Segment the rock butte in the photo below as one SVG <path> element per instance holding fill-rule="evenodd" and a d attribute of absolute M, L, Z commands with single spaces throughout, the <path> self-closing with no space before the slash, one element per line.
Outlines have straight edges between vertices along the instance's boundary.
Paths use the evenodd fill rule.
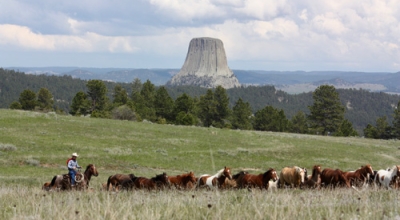
<path fill-rule="evenodd" d="M 166 84 L 171 86 L 186 85 L 194 85 L 209 88 L 214 88 L 219 85 L 226 89 L 241 86 L 237 78 L 229 68 L 227 64 L 227 60 L 222 40 L 206 37 L 201 38 L 195 38 L 190 41 L 189 47 L 185 62 L 179 73 L 173 76 L 171 80 Z"/>

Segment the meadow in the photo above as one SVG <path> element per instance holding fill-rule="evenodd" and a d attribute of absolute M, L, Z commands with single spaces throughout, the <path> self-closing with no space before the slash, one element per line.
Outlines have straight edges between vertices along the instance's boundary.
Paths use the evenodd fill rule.
<path fill-rule="evenodd" d="M 172 175 L 192 171 L 198 176 L 205 173 L 213 174 L 225 166 L 231 167 L 234 174 L 244 169 L 255 174 L 264 172 L 271 167 L 278 171 L 284 167 L 296 165 L 309 169 L 316 164 L 320 164 L 322 168 L 339 168 L 345 171 L 354 170 L 362 165 L 371 164 L 374 170 L 383 169 L 399 164 L 400 144 L 399 140 L 375 140 L 356 137 L 347 138 L 253 131 L 228 130 L 212 128 L 165 125 L 142 122 L 121 121 L 57 115 L 53 113 L 41 113 L 0 109 L 0 219 L 148 219 L 293 219 L 294 217 L 312 219 L 389 219 L 400 218 L 398 211 L 399 191 L 381 189 L 370 187 L 366 189 L 306 190 L 291 189 L 266 191 L 252 190 L 234 190 L 224 191 L 194 190 L 190 191 L 168 190 L 158 191 L 108 192 L 100 191 L 100 185 L 106 181 L 109 175 L 117 173 L 133 173 L 137 176 L 151 177 L 163 172 Z M 50 180 L 54 175 L 66 173 L 66 161 L 72 152 L 77 152 L 80 156 L 77 161 L 84 167 L 90 163 L 96 164 L 100 176 L 91 178 L 90 186 L 94 189 L 89 192 L 46 192 L 41 190 L 41 185 Z"/>

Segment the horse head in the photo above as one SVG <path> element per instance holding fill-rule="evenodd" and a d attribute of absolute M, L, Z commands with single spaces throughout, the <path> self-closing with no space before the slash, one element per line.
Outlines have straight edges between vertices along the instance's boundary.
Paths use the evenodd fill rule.
<path fill-rule="evenodd" d="M 187 175 L 187 181 L 193 183 L 194 185 L 197 181 L 197 179 L 192 171 Z"/>
<path fill-rule="evenodd" d="M 164 172 L 161 174 L 155 176 L 157 177 L 152 178 L 153 181 L 161 185 L 169 185 L 170 183 L 169 179 L 166 173 Z"/>
<path fill-rule="evenodd" d="M 264 180 L 268 182 L 270 180 L 272 180 L 274 182 L 278 180 L 278 177 L 276 171 L 272 168 L 271 168 L 266 172 L 264 173 L 263 178 Z"/>
<path fill-rule="evenodd" d="M 89 174 L 90 176 L 92 175 L 97 177 L 99 173 L 98 172 L 94 164 L 90 164 L 88 165 L 87 166 L 85 172 L 85 174 Z"/>
<path fill-rule="evenodd" d="M 223 175 L 229 179 L 230 180 L 232 180 L 231 169 L 230 168 L 225 166 L 223 171 Z"/>

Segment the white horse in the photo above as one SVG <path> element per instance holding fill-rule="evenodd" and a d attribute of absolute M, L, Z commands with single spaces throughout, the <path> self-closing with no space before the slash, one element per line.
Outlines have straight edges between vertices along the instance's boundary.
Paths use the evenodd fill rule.
<path fill-rule="evenodd" d="M 221 187 L 225 182 L 226 177 L 227 178 L 231 180 L 232 179 L 231 170 L 230 168 L 226 167 L 224 167 L 224 168 L 220 170 L 215 174 L 211 176 L 212 175 L 205 174 L 200 176 L 197 182 L 197 187 L 207 186 L 212 189 Z"/>
<path fill-rule="evenodd" d="M 375 183 L 379 183 L 379 184 L 384 186 L 388 189 L 391 188 L 390 185 L 391 181 L 396 177 L 399 177 L 400 175 L 400 166 L 396 166 L 396 165 L 391 168 L 392 169 L 382 170 L 384 169 L 379 170 L 375 176 Z"/>

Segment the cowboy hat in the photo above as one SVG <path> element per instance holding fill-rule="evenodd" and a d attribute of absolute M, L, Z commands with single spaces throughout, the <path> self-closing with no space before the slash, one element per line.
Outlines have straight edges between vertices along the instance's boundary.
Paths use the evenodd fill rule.
<path fill-rule="evenodd" d="M 76 153 L 73 153 L 72 156 L 76 157 L 80 156 Z"/>

